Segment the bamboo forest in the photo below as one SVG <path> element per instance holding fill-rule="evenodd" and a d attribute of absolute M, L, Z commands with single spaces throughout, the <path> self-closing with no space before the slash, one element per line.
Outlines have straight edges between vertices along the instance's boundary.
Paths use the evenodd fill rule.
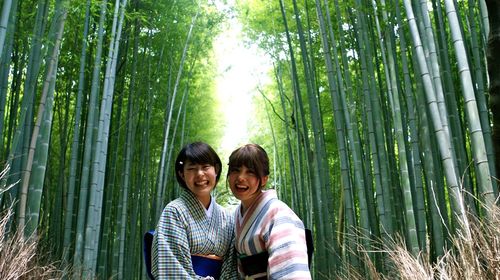
<path fill-rule="evenodd" d="M 148 279 L 143 256 L 143 233 L 155 228 L 165 204 L 179 196 L 173 161 L 184 144 L 199 140 L 209 143 L 221 157 L 223 168 L 221 179 L 212 194 L 220 205 L 234 210 L 238 204 L 226 181 L 229 153 L 241 145 L 254 142 L 264 147 L 270 156 L 271 172 L 267 188 L 276 189 L 279 198 L 291 207 L 313 234 L 314 252 L 310 268 L 314 279 L 500 279 L 500 212 L 498 208 L 500 160 L 500 2 L 493 0 L 71 0 L 0 0 L 0 170 L 0 279 Z M 453 254 L 476 256 L 471 266 L 447 259 Z M 472 268 L 473 272 L 452 272 L 452 265 Z M 398 261 L 396 254 L 402 255 L 420 271 Z M 248 52 L 231 55 L 238 48 Z M 23 247 L 32 254 L 22 255 Z"/>

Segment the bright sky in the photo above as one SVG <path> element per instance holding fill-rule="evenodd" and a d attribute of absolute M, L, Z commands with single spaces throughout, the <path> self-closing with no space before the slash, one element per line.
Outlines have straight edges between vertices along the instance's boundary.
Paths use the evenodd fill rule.
<path fill-rule="evenodd" d="M 230 152 L 239 146 L 248 142 L 252 134 L 248 129 L 249 125 L 255 119 L 252 101 L 253 96 L 259 96 L 257 89 L 258 84 L 262 85 L 268 82 L 267 72 L 270 67 L 270 63 L 266 55 L 255 46 L 248 47 L 243 45 L 243 35 L 241 31 L 241 25 L 236 18 L 232 18 L 228 27 L 216 40 L 214 45 L 218 64 L 218 69 L 217 90 L 222 110 L 225 131 L 219 151 L 224 155 L 228 156 Z"/>

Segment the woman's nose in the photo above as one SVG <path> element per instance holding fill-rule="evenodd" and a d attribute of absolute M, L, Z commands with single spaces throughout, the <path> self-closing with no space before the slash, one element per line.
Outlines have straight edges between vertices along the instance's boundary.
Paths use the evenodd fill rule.
<path fill-rule="evenodd" d="M 238 182 L 245 180 L 246 178 L 247 177 L 243 174 L 245 173 L 239 172 L 236 177 Z"/>
<path fill-rule="evenodd" d="M 204 172 L 203 168 L 199 168 L 196 170 L 196 174 L 199 175 L 203 175 L 204 173 Z"/>

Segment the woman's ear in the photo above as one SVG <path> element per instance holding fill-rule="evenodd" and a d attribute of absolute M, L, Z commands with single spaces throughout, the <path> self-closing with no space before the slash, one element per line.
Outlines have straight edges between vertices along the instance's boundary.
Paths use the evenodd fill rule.
<path fill-rule="evenodd" d="M 267 183 L 269 176 L 267 175 L 263 177 L 262 176 L 261 182 L 261 186 L 264 187 Z"/>
<path fill-rule="evenodd" d="M 182 171 L 178 171 L 178 175 L 182 178 L 183 181 L 185 181 L 185 179 L 184 175 Z"/>

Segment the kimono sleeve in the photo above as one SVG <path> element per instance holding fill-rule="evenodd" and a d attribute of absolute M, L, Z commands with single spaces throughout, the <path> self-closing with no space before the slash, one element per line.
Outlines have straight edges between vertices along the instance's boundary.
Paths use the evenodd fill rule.
<path fill-rule="evenodd" d="M 307 247 L 305 237 L 304 227 L 302 222 L 291 209 L 284 205 L 282 207 L 276 208 L 269 213 L 268 221 L 266 237 L 264 238 L 269 255 L 268 264 L 268 279 L 276 280 L 293 279 L 295 280 L 302 279 L 306 280 L 311 279 L 308 263 Z"/>
<path fill-rule="evenodd" d="M 231 230 L 231 240 L 230 245 L 224 257 L 221 274 L 220 280 L 230 280 L 239 279 L 239 273 L 237 267 L 237 257 L 236 250 L 234 245 L 235 241 L 235 237 L 234 230 Z"/>
<path fill-rule="evenodd" d="M 187 234 L 188 234 L 185 224 L 182 220 L 180 212 L 176 208 L 167 206 L 162 213 L 154 236 L 153 243 L 152 272 L 156 280 L 169 279 L 205 279 L 196 275 L 192 267 L 189 243 Z"/>

